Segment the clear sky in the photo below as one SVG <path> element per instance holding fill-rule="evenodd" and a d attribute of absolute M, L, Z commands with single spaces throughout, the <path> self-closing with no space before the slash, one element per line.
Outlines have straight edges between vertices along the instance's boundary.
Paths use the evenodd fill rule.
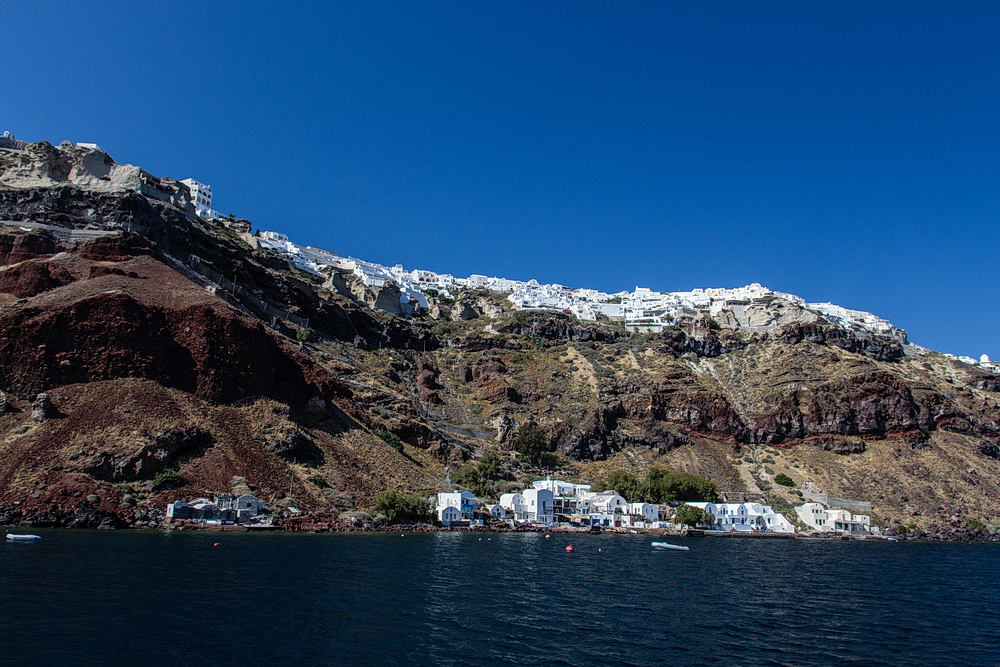
<path fill-rule="evenodd" d="M 662 290 L 740 286 L 754 281 L 806 298 L 871 311 L 908 330 L 912 341 L 947 353 L 1000 356 L 998 277 L 1000 194 L 1000 2 L 535 2 L 33 2 L 4 4 L 0 126 L 24 140 L 95 141 L 120 162 L 134 163 L 157 175 L 197 179 L 212 185 L 217 209 L 252 220 L 256 228 L 287 232 L 293 240 L 349 256 L 464 276 L 474 273 L 616 291 L 642 286 Z"/>

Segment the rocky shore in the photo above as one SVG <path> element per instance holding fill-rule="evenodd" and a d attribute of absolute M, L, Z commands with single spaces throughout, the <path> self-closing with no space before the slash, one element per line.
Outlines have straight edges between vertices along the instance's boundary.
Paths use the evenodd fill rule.
<path fill-rule="evenodd" d="M 29 513 L 15 507 L 0 507 L 0 528 L 69 528 L 111 530 L 115 529 L 203 531 L 248 531 L 264 530 L 282 532 L 340 533 L 396 533 L 463 532 L 491 533 L 528 532 L 590 534 L 590 530 L 578 528 L 545 528 L 534 526 L 508 527 L 504 526 L 443 527 L 425 523 L 401 524 L 358 523 L 325 515 L 304 515 L 276 518 L 272 526 L 251 528 L 235 524 L 206 524 L 190 521 L 170 521 L 161 508 L 140 508 L 126 514 L 88 508 L 75 512 L 57 510 Z M 979 543 L 1000 542 L 1000 531 L 994 525 L 978 528 L 931 525 L 928 530 L 915 529 L 900 533 L 889 531 L 883 536 L 849 536 L 834 532 L 819 532 L 788 534 L 776 533 L 707 531 L 695 529 L 675 530 L 666 529 L 606 528 L 593 532 L 603 534 L 643 534 L 651 536 L 730 538 L 739 539 L 879 540 L 890 538 L 897 541 L 944 542 L 974 542 Z"/>

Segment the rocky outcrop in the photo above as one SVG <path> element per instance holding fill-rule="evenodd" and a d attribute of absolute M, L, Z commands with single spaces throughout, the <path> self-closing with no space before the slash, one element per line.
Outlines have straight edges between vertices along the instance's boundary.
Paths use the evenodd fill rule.
<path fill-rule="evenodd" d="M 71 187 L 94 194 L 120 194 L 131 192 L 162 200 L 189 213 L 194 212 L 188 187 L 172 179 L 154 177 L 135 166 L 118 164 L 101 149 L 74 146 L 68 142 L 56 147 L 46 142 L 29 144 L 22 150 L 0 153 L 0 189 L 21 190 L 30 192 Z"/>
<path fill-rule="evenodd" d="M 783 328 L 777 334 L 779 339 L 789 344 L 795 344 L 805 341 L 813 343 L 831 345 L 854 353 L 864 354 L 880 361 L 897 361 L 903 357 L 903 348 L 898 340 L 886 337 L 874 336 L 860 337 L 854 333 L 838 327 L 813 323 L 796 323 Z"/>
<path fill-rule="evenodd" d="M 749 430 L 724 396 L 706 390 L 693 390 L 682 392 L 656 392 L 628 400 L 624 407 L 628 418 L 639 421 L 651 420 L 675 424 L 695 432 L 723 438 L 731 438 L 738 442 L 747 442 Z"/>
<path fill-rule="evenodd" d="M 33 401 L 31 407 L 31 419 L 36 422 L 41 423 L 45 422 L 57 416 L 58 412 L 52 402 L 48 394 L 43 392 L 38 394 Z"/>
<path fill-rule="evenodd" d="M 268 429 L 259 436 L 259 441 L 266 450 L 272 452 L 283 459 L 313 466 L 321 465 L 324 460 L 323 452 L 306 436 L 294 428 L 287 428 L 280 430 Z"/>
<path fill-rule="evenodd" d="M 69 469 L 73 472 L 86 473 L 95 479 L 116 483 L 150 479 L 163 469 L 174 466 L 181 460 L 201 455 L 212 445 L 213 439 L 210 433 L 197 428 L 170 429 L 152 437 L 151 441 L 139 445 L 129 453 L 118 453 L 112 449 L 98 445 L 96 451 L 89 452 L 81 451 L 75 455 L 76 465 Z"/>
<path fill-rule="evenodd" d="M 811 390 L 799 390 L 791 392 L 768 414 L 759 418 L 756 436 L 758 441 L 770 444 L 779 444 L 787 440 L 818 436 L 838 435 L 845 436 L 883 436 L 887 434 L 934 428 L 941 419 L 955 414 L 942 396 L 932 393 L 914 394 L 905 382 L 884 372 L 875 372 L 842 379 L 821 385 Z"/>
<path fill-rule="evenodd" d="M 482 289 L 477 289 L 464 292 L 457 297 L 454 304 L 450 308 L 452 320 L 461 321 L 483 318 L 494 320 L 502 317 L 510 310 L 502 305 L 495 294 Z"/>
<path fill-rule="evenodd" d="M 63 266 L 41 260 L 29 260 L 0 271 L 0 292 L 11 294 L 20 298 L 33 296 L 49 290 L 69 284 L 75 281 L 76 277 Z"/>
<path fill-rule="evenodd" d="M 510 320 L 501 322 L 496 326 L 499 332 L 528 337 L 536 337 L 549 341 L 600 342 L 612 342 L 620 339 L 622 334 L 618 330 L 593 324 L 579 322 L 568 315 L 549 313 L 521 311 Z"/>
<path fill-rule="evenodd" d="M 700 357 L 716 357 L 728 352 L 744 347 L 743 343 L 736 338 L 724 343 L 720 338 L 717 333 L 707 328 L 697 330 L 692 334 L 676 328 L 668 328 L 657 336 L 658 351 L 678 356 L 690 353 Z"/>

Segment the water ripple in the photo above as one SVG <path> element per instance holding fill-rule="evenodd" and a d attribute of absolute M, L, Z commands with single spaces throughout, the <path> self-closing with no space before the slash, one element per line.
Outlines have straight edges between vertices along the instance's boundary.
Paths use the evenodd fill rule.
<path fill-rule="evenodd" d="M 152 665 L 336 664 L 441 665 L 856 665 L 993 665 L 1000 661 L 1000 575 L 994 565 L 1000 546 L 978 545 L 689 539 L 690 552 L 654 552 L 642 536 L 493 535 L 485 538 L 470 534 L 374 535 L 111 534 L 96 532 L 49 531 L 34 545 L 0 545 L 0 645 L 11 664 L 96 665 L 119 663 L 126 654 Z"/>

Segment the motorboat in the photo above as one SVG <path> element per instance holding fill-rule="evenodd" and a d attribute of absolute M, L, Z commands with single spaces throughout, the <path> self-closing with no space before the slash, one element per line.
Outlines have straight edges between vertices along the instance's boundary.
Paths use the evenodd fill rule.
<path fill-rule="evenodd" d="M 688 551 L 689 547 L 662 542 L 652 542 L 653 549 L 664 550 Z"/>
<path fill-rule="evenodd" d="M 42 536 L 27 534 L 12 534 L 8 533 L 6 536 L 7 541 L 12 542 L 32 542 L 40 540 Z"/>

